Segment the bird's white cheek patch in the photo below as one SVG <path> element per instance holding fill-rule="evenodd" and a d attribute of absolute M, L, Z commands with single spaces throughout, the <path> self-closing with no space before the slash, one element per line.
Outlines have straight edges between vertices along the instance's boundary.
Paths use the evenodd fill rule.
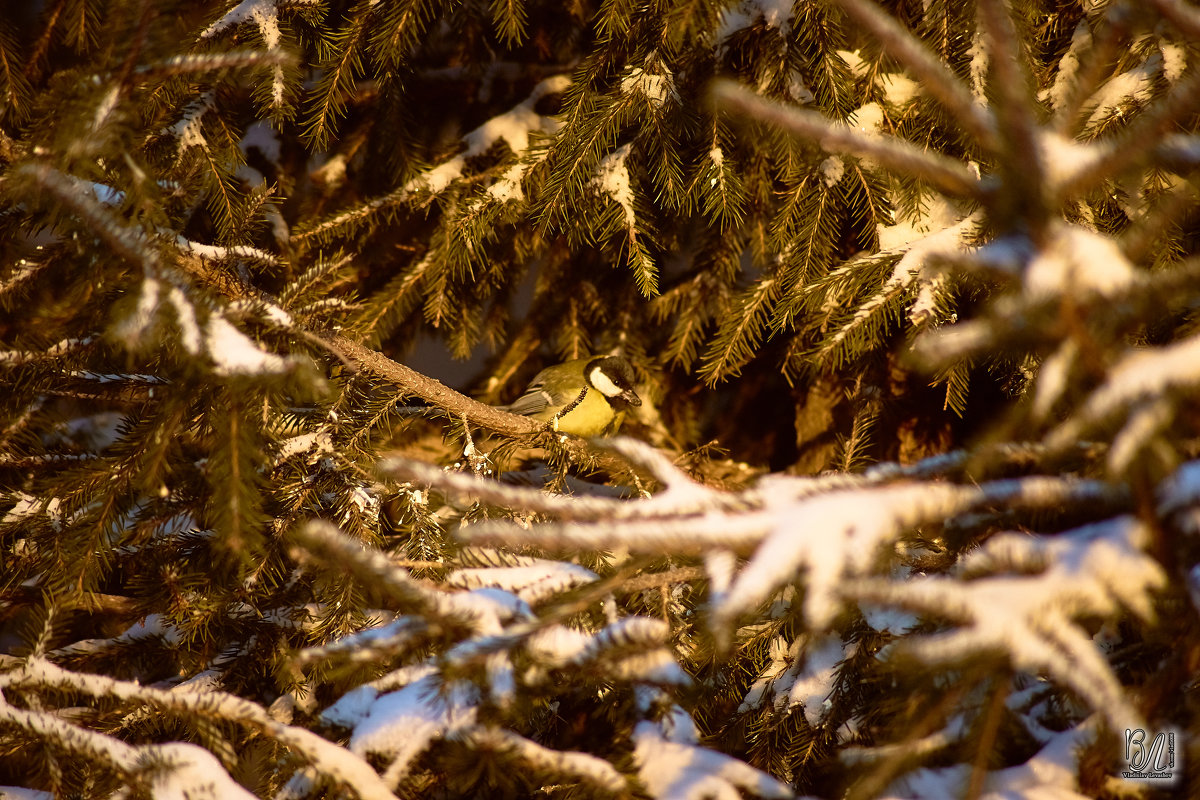
<path fill-rule="evenodd" d="M 606 397 L 616 397 L 622 394 L 623 390 L 616 386 L 606 374 L 598 367 L 592 370 L 589 376 L 591 384 Z"/>

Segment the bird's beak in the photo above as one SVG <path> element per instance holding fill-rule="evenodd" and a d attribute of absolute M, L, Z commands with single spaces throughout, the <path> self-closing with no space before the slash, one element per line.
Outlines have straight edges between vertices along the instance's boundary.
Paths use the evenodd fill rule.
<path fill-rule="evenodd" d="M 627 389 L 622 392 L 621 397 L 628 403 L 633 406 L 640 406 L 642 402 L 639 396 L 631 389 Z"/>

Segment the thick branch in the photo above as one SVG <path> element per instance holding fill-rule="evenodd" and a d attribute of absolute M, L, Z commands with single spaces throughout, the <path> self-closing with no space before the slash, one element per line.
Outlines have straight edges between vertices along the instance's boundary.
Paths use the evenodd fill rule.
<path fill-rule="evenodd" d="M 416 396 L 458 418 L 464 417 L 470 422 L 498 433 L 515 437 L 529 437 L 546 432 L 546 426 L 527 417 L 512 414 L 477 401 L 449 388 L 443 384 L 391 359 L 379 352 L 339 335 L 322 336 L 324 342 L 348 360 L 356 363 L 371 372 L 396 384 L 404 393 Z"/>
<path fill-rule="evenodd" d="M 560 432 L 552 432 L 543 424 L 526 417 L 509 413 L 470 398 L 378 352 L 340 335 L 327 335 L 320 338 L 330 349 L 344 358 L 397 385 L 404 393 L 416 396 L 458 418 L 500 434 L 513 437 L 532 447 L 550 444 L 551 440 L 575 463 L 590 468 L 600 468 L 625 479 L 637 481 L 637 473 L 626 460 L 591 446 L 586 440 Z"/>

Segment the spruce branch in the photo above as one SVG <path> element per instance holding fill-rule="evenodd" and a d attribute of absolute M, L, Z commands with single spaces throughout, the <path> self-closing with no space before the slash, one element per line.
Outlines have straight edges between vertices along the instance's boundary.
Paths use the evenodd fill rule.
<path fill-rule="evenodd" d="M 1140 166 L 1153 166 L 1165 136 L 1174 132 L 1175 126 L 1200 106 L 1200 69 L 1192 68 L 1188 74 L 1174 83 L 1163 97 L 1141 113 L 1126 127 L 1116 134 L 1099 142 L 1102 157 L 1095 159 L 1091 169 L 1074 172 L 1058 189 L 1056 200 L 1060 201 L 1082 195 L 1099 188 L 1106 182 Z M 1163 155 L 1170 157 L 1170 148 L 1163 151 Z"/>
<path fill-rule="evenodd" d="M 714 83 L 713 94 L 718 105 L 770 124 L 799 137 L 812 140 L 828 151 L 870 158 L 887 168 L 923 179 L 946 194 L 981 201 L 989 196 L 985 185 L 961 163 L 937 154 L 927 152 L 901 139 L 873 136 L 858 132 L 844 123 L 835 122 L 817 113 L 789 107 L 763 98 L 753 92 L 730 81 L 721 80 Z"/>
<path fill-rule="evenodd" d="M 109 698 L 146 705 L 187 716 L 194 715 L 220 721 L 235 722 L 272 738 L 299 755 L 320 772 L 365 800 L 395 800 L 392 793 L 368 764 L 345 749 L 305 729 L 280 723 L 259 705 L 232 694 L 213 690 L 197 690 L 180 687 L 169 691 L 96 675 L 74 673 L 43 660 L 35 660 L 16 671 L 0 675 L 0 689 L 35 689 L 46 686 L 77 692 L 97 698 Z M 104 748 L 118 740 L 105 736 Z"/>
<path fill-rule="evenodd" d="M 626 437 L 597 441 L 598 448 L 614 451 L 630 462 L 647 469 L 664 488 L 658 493 L 637 501 L 615 500 L 600 497 L 555 495 L 529 487 L 512 486 L 460 472 L 448 471 L 421 461 L 396 458 L 385 460 L 380 467 L 383 472 L 406 481 L 422 484 L 462 499 L 476 500 L 501 507 L 518 508 L 567 520 L 589 521 L 639 519 L 745 508 L 746 502 L 735 495 L 704 487 L 686 475 L 660 452 L 649 445 Z"/>
<path fill-rule="evenodd" d="M 405 393 L 418 397 L 443 410 L 454 418 L 464 418 L 473 423 L 505 435 L 526 439 L 546 433 L 545 426 L 527 417 L 512 414 L 474 400 L 451 389 L 445 385 L 356 342 L 339 335 L 324 335 L 324 340 L 333 350 L 371 372 L 392 382 Z"/>
<path fill-rule="evenodd" d="M 381 551 L 370 548 L 344 534 L 335 526 L 323 520 L 313 520 L 297 528 L 292 535 L 298 546 L 296 554 L 301 560 L 313 564 L 334 566 L 347 571 L 363 584 L 371 586 L 385 592 L 401 604 L 423 615 L 446 619 L 470 626 L 473 621 L 469 618 L 455 619 L 461 610 L 448 603 L 448 595 L 412 578 L 407 570 L 397 566 Z"/>
<path fill-rule="evenodd" d="M 932 52 L 923 42 L 901 26 L 895 19 L 871 0 L 837 0 L 838 5 L 873 34 L 886 51 L 908 68 L 921 83 L 980 145 L 986 152 L 996 152 L 999 148 L 996 122 L 989 110 L 975 101 L 969 90 L 937 55 Z"/>
<path fill-rule="evenodd" d="M 1020 218 L 1025 221 L 1035 241 L 1039 239 L 1047 217 L 1043 155 L 1038 143 L 1038 127 L 1034 114 L 1036 109 L 1031 97 L 1029 77 L 1026 70 L 1008 2 L 1004 0 L 978 0 L 977 7 L 981 30 L 988 40 L 992 74 L 989 84 L 995 87 L 997 103 L 996 115 L 1004 151 L 1000 164 L 1008 195 L 1020 202 Z"/>
<path fill-rule="evenodd" d="M 298 62 L 295 56 L 281 51 L 268 52 L 248 50 L 198 54 L 180 54 L 160 62 L 138 66 L 135 71 L 140 80 L 157 79 L 194 73 L 217 72 L 255 67 L 296 67 Z"/>
<path fill-rule="evenodd" d="M 106 205 L 97 200 L 91 184 L 61 171 L 45 163 L 22 163 L 13 168 L 7 180 L 24 179 L 29 181 L 75 215 L 132 265 L 139 266 L 149 274 L 155 274 L 161 266 L 161 256 L 149 243 L 143 230 L 122 223 Z"/>
<path fill-rule="evenodd" d="M 1193 6 L 1188 5 L 1180 0 L 1149 0 L 1150 4 L 1163 16 L 1175 25 L 1187 36 L 1194 40 L 1200 39 L 1200 11 Z"/>
<path fill-rule="evenodd" d="M 0 694 L 0 720 L 8 728 L 16 728 L 56 749 L 60 749 L 85 762 L 100 762 L 121 776 L 122 781 L 145 786 L 152 792 L 195 792 L 213 796 L 219 791 L 221 797 L 233 800 L 253 800 L 253 796 L 231 778 L 212 754 L 198 746 L 178 742 L 159 745 L 129 745 L 111 736 L 72 724 L 55 714 L 38 709 L 26 710 L 11 705 Z"/>
<path fill-rule="evenodd" d="M 602 759 L 580 752 L 567 752 L 548 748 L 504 728 L 477 726 L 461 734 L 462 738 L 477 750 L 499 752 L 525 763 L 531 768 L 563 776 L 572 782 L 581 781 L 611 794 L 621 794 L 628 791 L 629 787 L 626 778 L 610 764 Z"/>

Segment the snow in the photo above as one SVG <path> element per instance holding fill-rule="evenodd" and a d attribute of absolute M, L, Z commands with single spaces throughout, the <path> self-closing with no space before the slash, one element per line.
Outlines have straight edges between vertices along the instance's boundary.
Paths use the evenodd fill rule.
<path fill-rule="evenodd" d="M 937 300 L 946 280 L 940 272 L 932 272 L 927 268 L 938 257 L 952 257 L 965 251 L 965 239 L 974 229 L 982 216 L 977 212 L 963 218 L 952 203 L 940 196 L 930 200 L 922 216 L 915 220 L 898 222 L 892 226 L 877 226 L 881 250 L 906 250 L 879 291 L 858 307 L 851 319 L 827 340 L 832 345 L 840 342 L 899 293 L 916 284 L 918 288 L 916 299 L 909 311 L 909 318 L 916 325 L 936 317 Z M 837 299 L 830 296 L 830 303 Z"/>
<path fill-rule="evenodd" d="M 243 153 L 247 153 L 250 149 L 256 149 L 270 162 L 277 163 L 281 156 L 281 143 L 278 133 L 270 123 L 263 121 L 257 121 L 247 127 L 239 146 Z"/>
<path fill-rule="evenodd" d="M 62 520 L 61 499 L 56 497 L 36 497 L 18 490 L 7 498 L 17 500 L 0 521 L 0 525 L 7 526 L 33 518 L 43 516 L 47 517 L 56 530 L 61 528 Z"/>
<path fill-rule="evenodd" d="M 494 751 L 500 751 L 524 761 L 540 771 L 555 771 L 574 780 L 582 779 L 616 795 L 623 794 L 628 787 L 625 777 L 606 761 L 586 753 L 557 751 L 543 746 L 510 731 L 493 727 L 476 727 L 467 737 L 473 746 Z"/>
<path fill-rule="evenodd" d="M 1161 396 L 1171 390 L 1192 387 L 1200 383 L 1200 336 L 1194 336 L 1166 346 L 1147 350 L 1133 350 L 1123 357 L 1111 368 L 1104 384 L 1092 393 L 1077 416 L 1054 431 L 1047 443 L 1063 443 L 1075 440 L 1085 426 L 1102 421 L 1136 402 Z"/>
<path fill-rule="evenodd" d="M 1077 83 L 1081 64 L 1080 55 L 1090 49 L 1092 42 L 1090 29 L 1085 21 L 1080 21 L 1073 32 L 1072 39 L 1067 51 L 1060 59 L 1054 81 L 1047 93 L 1046 97 L 1052 109 L 1059 112 L 1063 109 Z"/>
<path fill-rule="evenodd" d="M 1133 517 L 1120 517 L 1052 536 L 1009 534 L 996 536 L 964 559 L 959 572 L 967 574 L 1015 572 L 964 581 L 945 576 L 921 577 L 902 584 L 865 580 L 850 588 L 850 594 L 877 602 L 886 602 L 958 623 L 959 627 L 940 633 L 904 640 L 903 651 L 930 664 L 966 662 L 978 658 L 981 651 L 1005 653 L 1016 669 L 1048 676 L 1076 692 L 1116 730 L 1139 725 L 1140 720 L 1102 654 L 1095 648 L 1090 635 L 1073 619 L 1115 615 L 1126 608 L 1146 620 L 1152 615 L 1152 594 L 1166 585 L 1166 577 L 1159 565 L 1141 550 L 1149 541 L 1149 532 Z"/>
<path fill-rule="evenodd" d="M 239 4 L 213 23 L 200 34 L 200 38 L 210 38 L 228 29 L 247 21 L 254 22 L 268 50 L 274 50 L 280 46 L 281 34 L 278 24 L 278 18 L 274 0 L 243 0 Z"/>
<path fill-rule="evenodd" d="M 479 691 L 469 682 L 457 681 L 445 686 L 437 676 L 428 676 L 396 692 L 384 694 L 371 703 L 364 718 L 355 726 L 349 745 L 350 752 L 363 756 L 374 754 L 386 757 L 390 763 L 384 778 L 393 786 L 404 775 L 412 761 L 422 753 L 434 739 L 454 734 L 475 724 Z"/>
<path fill-rule="evenodd" d="M 788 787 L 743 762 L 720 753 L 688 744 L 668 741 L 654 722 L 642 721 L 635 726 L 633 737 L 635 745 L 634 757 L 640 779 L 652 797 L 662 800 L 701 800 L 706 797 L 722 800 L 738 800 L 742 796 L 737 789 L 746 789 L 763 798 L 791 798 L 792 794 Z"/>
<path fill-rule="evenodd" d="M 157 800 L 253 800 L 255 796 L 240 785 L 227 773 L 214 755 L 207 750 L 192 744 L 173 742 L 152 747 L 155 765 L 150 782 L 150 796 Z"/>
<path fill-rule="evenodd" d="M 784 636 L 776 636 L 769 645 L 770 662 L 761 672 L 748 691 L 738 709 L 739 714 L 759 707 L 767 696 L 768 691 L 777 688 L 776 681 L 786 674 L 791 666 L 799 657 L 799 651 L 803 644 L 804 639 L 798 638 L 789 646 Z M 786 693 L 786 687 L 782 690 Z"/>
<path fill-rule="evenodd" d="M 661 109 L 669 97 L 678 102 L 679 96 L 674 86 L 673 79 L 669 71 L 665 71 L 661 74 L 649 73 L 640 68 L 631 68 L 621 80 L 621 91 L 625 94 L 637 94 L 643 96 L 654 109 Z"/>
<path fill-rule="evenodd" d="M 776 522 L 726 595 L 713 597 L 713 626 L 720 631 L 738 616 L 752 610 L 778 588 L 795 580 L 802 569 L 807 577 L 803 616 L 816 629 L 824 628 L 841 608 L 839 585 L 844 576 L 868 572 L 881 548 L 891 543 L 901 530 L 921 520 L 938 520 L 969 504 L 973 490 L 955 486 L 899 483 L 891 486 L 840 490 L 798 499 L 786 492 L 784 485 L 764 498 L 768 511 Z"/>
<path fill-rule="evenodd" d="M 54 796 L 49 792 L 12 786 L 0 786 L 0 800 L 54 800 Z"/>
<path fill-rule="evenodd" d="M 1103 84 L 1088 100 L 1084 107 L 1092 109 L 1087 122 L 1088 126 L 1094 125 L 1113 115 L 1121 113 L 1123 107 L 1132 104 L 1144 104 L 1150 99 L 1155 77 L 1160 68 L 1162 57 L 1158 54 L 1154 54 L 1141 65 L 1126 72 L 1115 75 Z"/>
<path fill-rule="evenodd" d="M 831 188 L 841 181 L 845 171 L 845 165 L 842 159 L 838 156 L 829 156 L 819 165 L 818 169 L 823 183 L 826 188 Z"/>
<path fill-rule="evenodd" d="M 93 117 L 91 128 L 93 132 L 98 131 L 108 119 L 116 107 L 121 95 L 121 87 L 118 83 L 111 87 L 97 107 Z"/>
<path fill-rule="evenodd" d="M 181 153 L 192 147 L 207 149 L 208 145 L 202 131 L 203 116 L 212 106 L 214 96 L 209 92 L 201 96 L 184 114 L 178 121 L 168 128 L 168 132 L 178 139 L 178 152 Z"/>
<path fill-rule="evenodd" d="M 443 191 L 455 180 L 460 177 L 468 159 L 484 153 L 502 139 L 516 156 L 521 157 L 529 149 L 529 137 L 532 131 L 547 131 L 557 124 L 552 118 L 540 116 L 534 108 L 543 97 L 564 91 L 572 82 L 567 75 L 556 75 L 541 81 L 526 99 L 505 113 L 490 119 L 464 136 L 462 140 L 466 147 L 464 151 L 439 165 L 419 174 L 405 184 L 400 193 L 401 198 L 419 189 L 437 194 Z M 517 199 L 524 168 L 513 167 L 506 172 L 494 194 L 500 200 Z"/>
<path fill-rule="evenodd" d="M 786 90 L 791 99 L 798 104 L 809 104 L 815 102 L 815 95 L 807 85 L 804 80 L 802 75 L 796 70 L 790 70 L 788 74 L 788 78 Z"/>
<path fill-rule="evenodd" d="M 857 128 L 859 132 L 868 136 L 877 136 L 884 127 L 885 121 L 883 109 L 880 104 L 872 102 L 855 109 L 848 117 L 847 122 L 852 128 Z"/>
<path fill-rule="evenodd" d="M 622 207 L 627 228 L 633 229 L 636 221 L 630 177 L 626 161 L 631 152 L 632 143 L 627 143 L 603 158 L 598 167 L 595 175 L 591 181 L 591 185 L 603 194 L 608 196 Z"/>
<path fill-rule="evenodd" d="M 919 619 L 916 615 L 896 609 L 879 607 L 868 604 L 860 604 L 860 610 L 869 626 L 880 632 L 887 631 L 899 635 L 918 624 Z"/>
<path fill-rule="evenodd" d="M 1177 468 L 1171 476 L 1161 483 L 1158 489 L 1158 514 L 1168 515 L 1189 509 L 1200 502 L 1200 461 L 1190 461 Z"/>
<path fill-rule="evenodd" d="M 804 715 L 810 725 L 816 726 L 824 722 L 830 708 L 828 699 L 833 693 L 836 674 L 836 666 L 847 656 L 842 641 L 833 637 L 828 637 L 817 647 L 807 654 L 804 668 L 787 693 L 786 698 L 787 707 L 790 708 L 798 704 L 802 705 Z"/>
<path fill-rule="evenodd" d="M 977 104 L 984 107 L 989 105 L 986 89 L 987 77 L 990 58 L 988 38 L 982 33 L 981 26 L 977 26 L 972 38 L 972 43 L 968 51 L 970 58 L 968 69 L 971 85 L 971 90 Z"/>
<path fill-rule="evenodd" d="M 866 76 L 868 71 L 867 65 L 861 56 L 858 50 L 837 50 L 836 53 L 845 63 L 852 75 L 857 78 L 861 78 Z"/>
<path fill-rule="evenodd" d="M 511 166 L 499 179 L 487 187 L 487 194 L 496 201 L 502 203 L 512 201 L 520 201 L 524 200 L 522 181 L 527 168 L 524 163 L 516 163 Z"/>
<path fill-rule="evenodd" d="M 1075 727 L 1052 735 L 1048 743 L 1026 763 L 988 773 L 979 800 L 1016 800 L 1021 797 L 1030 800 L 1086 800 L 1086 796 L 1078 791 L 1077 772 L 1077 755 L 1087 743 L 1096 738 L 1096 718 L 1092 717 Z M 916 800 L 926 798 L 964 797 L 971 777 L 971 767 L 965 764 L 939 769 L 919 769 L 908 773 L 891 784 L 881 795 L 882 800 Z"/>
<path fill-rule="evenodd" d="M 664 620 L 638 616 L 628 616 L 612 622 L 593 637 L 584 649 L 575 659 L 575 663 L 582 663 L 595 659 L 607 651 L 616 649 L 632 647 L 660 646 L 668 640 L 670 633 L 670 627 Z"/>
<path fill-rule="evenodd" d="M 245 259 L 272 264 L 277 262 L 277 257 L 266 251 L 246 245 L 222 246 L 204 244 L 187 239 L 180 234 L 175 241 L 180 250 L 190 253 L 199 257 L 214 260 L 225 260 L 233 258 Z"/>
<path fill-rule="evenodd" d="M 488 635 L 501 633 L 503 629 L 503 622 L 516 619 L 527 619 L 533 616 L 528 604 L 512 593 L 487 587 L 466 592 L 450 594 L 436 592 L 431 594 L 431 598 L 439 605 L 438 612 L 472 624 L 476 632 Z"/>
<path fill-rule="evenodd" d="M 468 588 L 478 588 L 485 585 L 516 592 L 518 597 L 529 603 L 535 603 L 575 586 L 598 580 L 598 575 L 577 565 L 550 560 L 537 559 L 535 563 L 523 566 L 496 568 L 472 568 L 456 570 L 447 577 L 447 585 Z"/>
<path fill-rule="evenodd" d="M 1130 413 L 1123 427 L 1114 438 L 1109 448 L 1106 460 L 1110 474 L 1118 475 L 1125 474 L 1135 459 L 1143 453 L 1148 443 L 1152 441 L 1174 421 L 1176 412 L 1172 404 L 1165 399 L 1160 398 L 1137 406 Z"/>
<path fill-rule="evenodd" d="M 419 187 L 434 194 L 441 193 L 455 180 L 461 176 L 468 153 L 458 156 L 422 173 L 419 177 Z"/>
<path fill-rule="evenodd" d="M 928 199 L 916 218 L 909 220 L 900 219 L 892 226 L 878 225 L 876 229 L 881 250 L 897 250 L 937 233 L 958 225 L 964 221 L 964 216 L 956 204 L 939 194 Z"/>
<path fill-rule="evenodd" d="M 1039 298 L 1068 294 L 1092 293 L 1107 297 L 1121 296 L 1136 280 L 1137 272 L 1113 239 L 1080 226 L 1056 223 L 1051 225 L 1047 244 L 1035 253 L 1026 270 L 1024 288 L 1027 296 Z"/>
<path fill-rule="evenodd" d="M 0 364 L 16 365 L 49 358 L 64 354 L 91 343 L 91 337 L 81 339 L 75 338 L 64 339 L 41 351 L 0 351 Z"/>
<path fill-rule="evenodd" d="M 276 327 L 284 329 L 290 329 L 294 327 L 295 323 L 291 315 L 277 304 L 264 301 L 260 307 L 265 319 Z"/>
<path fill-rule="evenodd" d="M 920 85 L 915 81 L 902 74 L 895 73 L 883 74 L 878 78 L 877 83 L 883 91 L 885 102 L 894 107 L 902 107 L 913 101 L 920 92 Z"/>
<path fill-rule="evenodd" d="M 1160 48 L 1162 60 L 1162 68 L 1163 74 L 1167 81 L 1172 84 L 1179 80 L 1187 68 L 1187 49 L 1180 44 L 1165 42 L 1160 42 Z"/>
<path fill-rule="evenodd" d="M 363 486 L 356 486 L 350 494 L 348 500 L 349 505 L 352 505 L 357 508 L 360 514 L 364 513 L 373 514 L 377 513 L 380 502 L 379 497 Z"/>
<path fill-rule="evenodd" d="M 1110 157 L 1109 145 L 1083 142 L 1065 137 L 1051 130 L 1039 129 L 1037 133 L 1040 161 L 1045 171 L 1045 178 L 1049 190 L 1053 191 L 1066 184 L 1072 182 L 1092 171 Z"/>
<path fill-rule="evenodd" d="M 767 27 L 778 29 L 780 33 L 786 36 L 789 31 L 793 12 L 792 0 L 742 0 L 736 6 L 725 9 L 718 24 L 716 42 L 723 43 L 738 31 L 748 28 L 761 19 Z"/>
<path fill-rule="evenodd" d="M 527 640 L 525 646 L 531 657 L 551 667 L 558 667 L 573 663 L 577 663 L 593 637 L 586 632 L 559 625 L 552 625 L 538 631 Z"/>
<path fill-rule="evenodd" d="M 141 284 L 138 301 L 133 311 L 125 315 L 114 327 L 114 335 L 123 341 L 128 348 L 133 349 L 146 334 L 152 324 L 159 302 L 160 285 L 158 281 L 150 277 L 146 277 Z"/>
<path fill-rule="evenodd" d="M 201 337 L 200 328 L 195 315 L 195 310 L 191 303 L 181 290 L 175 286 L 171 286 L 168 291 L 167 298 L 176 313 L 175 321 L 180 335 L 180 341 L 184 348 L 189 354 L 198 355 L 201 349 Z"/>
<path fill-rule="evenodd" d="M 315 463 L 320 457 L 335 453 L 331 433 L 326 428 L 321 430 L 298 435 L 284 440 L 279 443 L 275 461 L 276 466 L 289 458 L 301 454 L 308 454 L 306 461 L 310 465 Z"/>
<path fill-rule="evenodd" d="M 1042 364 L 1038 372 L 1037 383 L 1032 406 L 1032 413 L 1035 419 L 1045 419 L 1069 386 L 1069 376 L 1078 356 L 1078 343 L 1073 339 L 1068 339 L 1050 356 Z"/>
<path fill-rule="evenodd" d="M 846 645 L 837 637 L 823 637 L 819 639 L 800 637 L 788 645 L 784 637 L 778 636 L 772 642 L 770 648 L 771 663 L 764 669 L 751 687 L 738 710 L 742 713 L 760 706 L 768 698 L 775 712 L 781 714 L 794 707 L 801 706 L 803 714 L 810 725 L 815 726 L 822 724 L 830 708 L 828 699 L 833 693 L 836 676 L 836 666 L 853 652 L 855 645 Z"/>
<path fill-rule="evenodd" d="M 0 687 L 17 683 L 66 688 L 78 693 L 150 705 L 169 712 L 219 717 L 234 723 L 247 725 L 274 739 L 329 779 L 353 786 L 362 800 L 395 800 L 376 773 L 365 761 L 339 746 L 305 729 L 279 723 L 264 709 L 255 703 L 220 691 L 187 689 L 163 690 L 97 675 L 71 672 L 43 659 L 30 659 L 18 670 L 0 675 Z M 47 738 L 86 747 L 90 753 L 110 761 L 125 773 L 137 773 L 162 750 L 161 744 L 134 748 L 113 737 L 75 726 L 50 714 L 24 711 L 0 702 L 0 721 L 18 724 Z M 227 789 L 220 783 L 228 776 L 210 776 L 212 784 L 187 786 L 188 791 L 198 791 L 209 785 Z M 177 751 L 184 767 L 190 768 L 196 761 L 185 751 Z M 168 776 L 163 790 L 175 789 Z M 205 771 L 212 774 L 216 768 L 210 765 Z M 235 796 L 227 792 L 215 796 Z"/>
<path fill-rule="evenodd" d="M 284 358 L 262 350 L 251 340 L 218 314 L 212 314 L 209 319 L 206 328 L 205 346 L 215 363 L 216 371 L 220 376 L 278 374 L 288 371 L 288 363 Z"/>
<path fill-rule="evenodd" d="M 463 137 L 467 147 L 464 156 L 469 158 L 483 153 L 498 140 L 505 141 L 513 153 L 519 155 L 528 149 L 530 131 L 544 130 L 545 120 L 534 108 L 543 97 L 564 91 L 570 84 L 570 78 L 564 74 L 544 79 L 534 88 L 526 100 L 513 107 L 510 111 L 490 119 Z"/>

